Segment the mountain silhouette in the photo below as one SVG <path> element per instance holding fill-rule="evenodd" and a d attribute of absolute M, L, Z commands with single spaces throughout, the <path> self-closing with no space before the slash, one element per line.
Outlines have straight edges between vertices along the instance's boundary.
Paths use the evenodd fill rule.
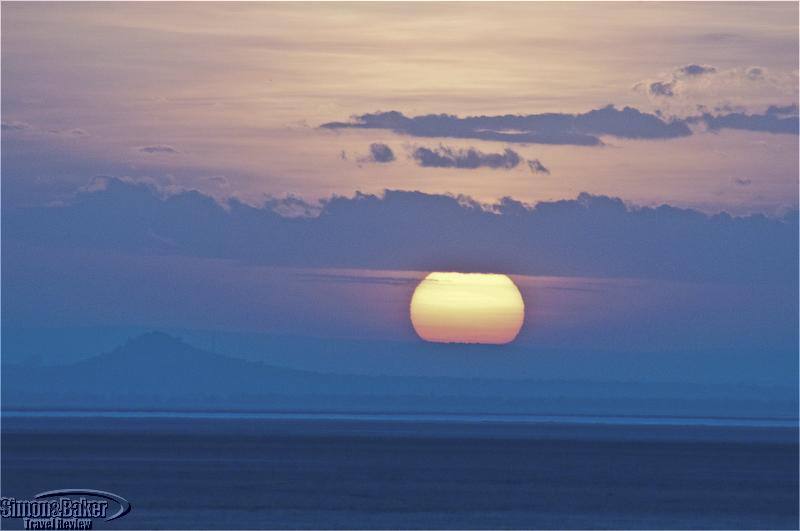
<path fill-rule="evenodd" d="M 603 414 L 722 415 L 731 410 L 756 416 L 793 416 L 798 404 L 789 392 L 787 399 L 779 392 L 751 386 L 615 382 L 504 380 L 497 379 L 391 376 L 370 376 L 322 373 L 278 367 L 223 355 L 198 348 L 165 333 L 151 332 L 132 339 L 107 353 L 62 366 L 3 365 L 2 374 L 2 400 L 5 409 L 287 410 L 388 411 L 554 414 Z"/>
<path fill-rule="evenodd" d="M 97 394 L 119 395 L 124 394 L 152 394 L 162 396 L 193 394 L 225 395 L 232 393 L 257 393 L 294 392 L 306 385 L 324 386 L 329 377 L 314 373 L 270 366 L 261 363 L 230 357 L 196 348 L 170 335 L 160 332 L 150 332 L 132 339 L 110 352 L 64 366 L 46 367 L 7 366 L 3 372 L 3 387 L 12 393 L 19 388 L 25 389 L 38 388 L 56 393 L 60 391 L 75 393 L 82 389 Z"/>

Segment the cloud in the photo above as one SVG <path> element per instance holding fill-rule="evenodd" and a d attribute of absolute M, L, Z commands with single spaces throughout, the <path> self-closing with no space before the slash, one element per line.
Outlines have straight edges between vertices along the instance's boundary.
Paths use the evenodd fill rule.
<path fill-rule="evenodd" d="M 758 65 L 747 68 L 732 68 L 721 70 L 711 65 L 691 63 L 634 84 L 633 90 L 663 101 L 667 98 L 678 100 L 688 100 L 683 103 L 697 104 L 701 102 L 713 107 L 713 101 L 761 101 L 769 94 L 767 84 L 760 83 L 756 86 L 753 82 L 765 81 L 766 70 Z M 776 78 L 773 84 L 782 84 L 789 88 L 787 84 Z M 786 93 L 777 90 L 775 97 Z M 681 101 L 675 101 L 673 105 L 678 105 Z"/>
<path fill-rule="evenodd" d="M 709 108 L 714 108 L 722 104 L 732 104 L 756 112 L 772 100 L 797 99 L 797 73 L 783 69 L 771 71 L 764 67 L 756 65 L 735 67 L 722 69 L 712 65 L 691 63 L 673 69 L 637 83 L 633 86 L 633 90 L 648 97 L 655 104 L 659 105 L 663 111 L 668 111 L 673 115 L 686 116 L 699 105 Z"/>
<path fill-rule="evenodd" d="M 83 186 L 78 189 L 78 194 L 100 192 L 117 188 L 121 185 L 131 187 L 140 187 L 147 188 L 154 196 L 162 198 L 184 192 L 189 191 L 177 185 L 174 179 L 171 175 L 154 176 L 128 176 L 116 177 L 105 175 L 100 175 L 92 178 Z"/>
<path fill-rule="evenodd" d="M 262 209 L 276 213 L 285 218 L 309 218 L 318 216 L 322 207 L 318 204 L 310 203 L 295 195 L 290 194 L 282 198 L 268 197 L 263 204 Z"/>
<path fill-rule="evenodd" d="M 327 283 L 331 282 L 351 284 L 375 284 L 395 286 L 410 285 L 415 285 L 419 283 L 421 279 L 417 277 L 382 276 L 366 275 L 353 275 L 326 273 L 319 273 L 313 272 L 307 273 L 294 273 L 293 276 L 304 281 L 321 282 Z"/>
<path fill-rule="evenodd" d="M 151 154 L 174 154 L 179 152 L 172 147 L 167 145 L 156 145 L 154 146 L 149 146 L 141 147 L 138 151 Z"/>
<path fill-rule="evenodd" d="M 355 116 L 348 122 L 331 122 L 320 126 L 329 129 L 384 129 L 415 137 L 473 139 L 517 143 L 597 146 L 604 144 L 599 136 L 607 135 L 622 138 L 641 138 L 662 139 L 689 136 L 691 131 L 686 124 L 680 121 L 667 121 L 656 115 L 642 112 L 632 107 L 616 108 L 611 105 L 580 114 L 550 113 L 527 115 L 474 116 L 462 118 L 454 115 L 436 114 L 408 117 L 397 111 L 370 113 Z"/>
<path fill-rule="evenodd" d="M 733 112 L 714 115 L 706 112 L 701 115 L 687 118 L 686 123 L 703 123 L 710 131 L 716 131 L 727 129 L 744 130 L 758 132 L 765 132 L 777 134 L 798 134 L 800 122 L 798 118 L 798 110 L 797 105 L 776 106 L 772 105 L 762 114 L 749 114 L 742 112 Z"/>
<path fill-rule="evenodd" d="M 798 116 L 798 104 L 781 105 L 772 105 L 767 108 L 766 113 L 767 115 L 784 116 Z"/>
<path fill-rule="evenodd" d="M 752 180 L 750 179 L 738 178 L 734 178 L 733 181 L 737 186 L 748 186 L 752 184 Z"/>
<path fill-rule="evenodd" d="M 664 79 L 646 82 L 649 94 L 656 97 L 663 97 L 670 98 L 675 97 L 679 89 L 684 83 L 687 78 L 691 79 L 716 73 L 718 69 L 709 65 L 689 64 L 676 69 Z M 638 88 L 642 86 L 641 82 L 635 87 Z"/>
<path fill-rule="evenodd" d="M 649 89 L 650 94 L 656 96 L 671 97 L 675 96 L 674 91 L 675 82 L 654 82 L 650 84 Z"/>
<path fill-rule="evenodd" d="M 697 76 L 716 73 L 717 69 L 715 67 L 708 65 L 690 64 L 679 68 L 676 74 L 683 76 Z"/>
<path fill-rule="evenodd" d="M 19 131 L 29 129 L 30 125 L 24 122 L 14 121 L 3 121 L 1 125 L 3 131 Z"/>
<path fill-rule="evenodd" d="M 693 135 L 690 125 L 705 124 L 710 130 L 735 129 L 788 134 L 797 134 L 797 118 L 796 105 L 774 105 L 762 113 L 726 112 L 706 113 L 680 118 L 665 118 L 659 114 L 646 113 L 631 107 L 617 108 L 611 105 L 580 114 L 549 113 L 545 114 L 459 117 L 454 115 L 438 114 L 410 117 L 396 111 L 357 115 L 349 122 L 330 122 L 320 127 L 331 129 L 388 129 L 401 134 L 419 137 L 466 138 L 513 143 L 528 143 L 596 146 L 604 144 L 600 137 L 606 135 L 619 138 L 636 139 L 668 139 L 685 137 Z M 438 163 L 445 165 L 451 163 L 440 159 L 434 150 L 425 148 L 418 157 L 432 167 Z M 678 94 L 674 90 L 675 82 L 656 84 L 656 92 L 669 99 Z"/>
<path fill-rule="evenodd" d="M 392 150 L 388 145 L 380 143 L 372 143 L 370 146 L 370 151 L 369 160 L 378 163 L 388 163 L 395 160 L 395 156 Z"/>
<path fill-rule="evenodd" d="M 751 67 L 746 70 L 745 74 L 748 79 L 754 81 L 759 81 L 764 79 L 765 70 L 760 67 Z"/>
<path fill-rule="evenodd" d="M 719 32 L 717 33 L 708 33 L 699 35 L 695 38 L 699 41 L 704 43 L 708 42 L 717 43 L 722 42 L 741 41 L 745 38 L 741 35 L 733 33 L 727 33 Z"/>
<path fill-rule="evenodd" d="M 86 137 L 90 136 L 88 132 L 81 128 L 64 128 L 60 129 L 52 128 L 42 128 L 33 126 L 28 123 L 19 121 L 2 121 L 2 131 L 15 132 L 24 131 L 28 131 L 34 134 L 39 134 L 56 135 L 62 137 Z"/>
<path fill-rule="evenodd" d="M 86 137 L 90 135 L 86 130 L 79 128 L 70 128 L 68 129 L 49 129 L 45 131 L 48 133 L 64 137 Z"/>
<path fill-rule="evenodd" d="M 531 159 L 526 162 L 533 173 L 550 174 L 550 170 L 546 167 L 537 159 Z"/>
<path fill-rule="evenodd" d="M 419 166 L 428 167 L 474 169 L 485 167 L 495 169 L 511 169 L 517 167 L 522 160 L 518 153 L 510 149 L 505 149 L 503 153 L 484 153 L 472 147 L 464 150 L 443 146 L 436 149 L 421 147 L 414 149 L 412 155 Z"/>
<path fill-rule="evenodd" d="M 4 213 L 4 252 L 21 244 L 46 249 L 101 249 L 140 255 L 165 254 L 228 259 L 277 266 L 427 271 L 432 270 L 493 271 L 521 274 L 574 276 L 658 278 L 704 281 L 784 282 L 794 286 L 797 280 L 798 254 L 798 214 L 795 209 L 782 218 L 760 216 L 734 217 L 724 214 L 709 216 L 697 211 L 666 206 L 633 208 L 617 198 L 583 194 L 574 199 L 544 202 L 531 206 L 509 198 L 492 205 L 483 205 L 468 198 L 403 191 L 386 191 L 382 196 L 358 193 L 351 197 L 335 196 L 321 203 L 316 216 L 283 216 L 280 209 L 305 208 L 307 204 L 298 197 L 274 199 L 258 208 L 231 198 L 222 203 L 193 190 L 165 195 L 153 186 L 106 178 L 101 189 L 79 192 L 71 203 L 62 206 L 8 207 Z"/>
<path fill-rule="evenodd" d="M 225 190 L 229 190 L 231 188 L 231 184 L 228 178 L 224 176 L 211 176 L 206 180 L 210 183 L 215 187 L 219 189 Z"/>

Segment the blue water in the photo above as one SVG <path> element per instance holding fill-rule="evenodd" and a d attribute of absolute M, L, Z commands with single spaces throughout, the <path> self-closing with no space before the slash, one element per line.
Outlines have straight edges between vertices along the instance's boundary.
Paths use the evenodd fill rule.
<path fill-rule="evenodd" d="M 549 423 L 558 424 L 656 426 L 697 426 L 798 428 L 800 424 L 797 418 L 751 418 L 729 417 L 662 417 L 575 415 L 516 415 L 494 414 L 440 414 L 418 413 L 396 414 L 304 412 L 177 411 L 106 411 L 102 410 L 68 411 L 47 410 L 43 411 L 27 411 L 5 410 L 2 414 L 7 417 L 56 418 L 85 418 L 100 417 L 105 418 L 218 419 L 286 420 L 329 421 L 439 423 L 530 423 L 536 424 Z"/>
<path fill-rule="evenodd" d="M 298 413 L 4 412 L 2 423 L 2 495 L 23 498 L 55 488 L 90 488 L 113 492 L 131 501 L 134 510 L 118 521 L 94 523 L 96 528 L 418 528 L 798 528 L 798 439 L 796 419 L 693 419 L 617 417 L 378 415 Z M 4 529 L 21 523 L 17 520 L 3 520 Z"/>

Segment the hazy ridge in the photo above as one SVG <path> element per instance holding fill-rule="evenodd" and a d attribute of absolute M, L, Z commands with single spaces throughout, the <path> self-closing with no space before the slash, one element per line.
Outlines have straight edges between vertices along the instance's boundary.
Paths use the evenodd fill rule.
<path fill-rule="evenodd" d="M 5 409 L 98 409 L 290 411 L 453 412 L 520 414 L 588 414 L 727 417 L 734 410 L 739 417 L 796 418 L 797 397 L 794 389 L 771 386 L 674 383 L 578 381 L 356 375 L 323 373 L 284 368 L 218 354 L 197 348 L 166 334 L 154 332 L 142 335 L 107 353 L 66 365 L 43 367 L 7 364 L 2 367 L 3 405 Z"/>

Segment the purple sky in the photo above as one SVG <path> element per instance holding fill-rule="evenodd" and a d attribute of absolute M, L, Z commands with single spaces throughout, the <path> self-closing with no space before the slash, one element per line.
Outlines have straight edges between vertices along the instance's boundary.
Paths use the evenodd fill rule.
<path fill-rule="evenodd" d="M 394 4 L 225 3 L 2 4 L 2 89 L 3 329 L 134 327 L 414 341 L 406 309 L 416 280 L 432 269 L 487 271 L 513 274 L 526 298 L 527 318 L 517 345 L 530 348 L 673 352 L 732 349 L 741 357 L 762 348 L 774 370 L 797 366 L 798 10 L 797 3 L 412 3 Z M 753 358 L 727 369 L 744 379 L 758 360 Z"/>

